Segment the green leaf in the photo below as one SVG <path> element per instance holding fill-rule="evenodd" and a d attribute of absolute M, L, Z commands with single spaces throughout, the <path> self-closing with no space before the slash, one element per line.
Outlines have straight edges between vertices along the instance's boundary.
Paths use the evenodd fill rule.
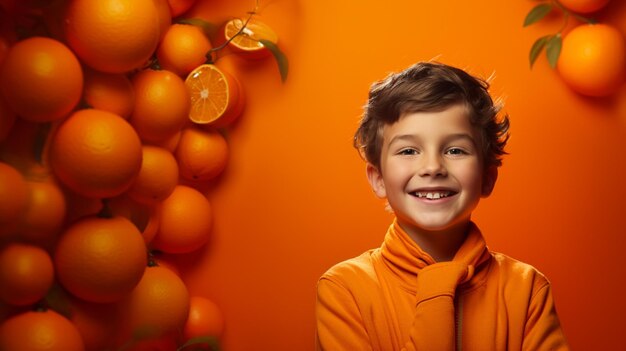
<path fill-rule="evenodd" d="M 213 351 L 220 351 L 219 342 L 218 344 L 218 339 L 212 336 L 198 336 L 200 337 L 195 337 L 190 339 L 178 348 L 177 351 L 180 351 L 189 346 L 197 344 L 207 344 L 210 346 L 210 350 Z"/>
<path fill-rule="evenodd" d="M 550 38 L 553 36 L 551 35 L 547 35 L 537 39 L 532 46 L 530 52 L 529 57 L 530 65 L 531 69 L 538 56 L 541 52 Z"/>
<path fill-rule="evenodd" d="M 265 39 L 261 39 L 260 41 L 273 55 L 277 62 L 281 77 L 281 79 L 283 82 L 287 79 L 288 71 L 288 62 L 287 58 L 284 53 L 280 50 L 276 44 L 270 41 Z"/>
<path fill-rule="evenodd" d="M 525 18 L 523 26 L 525 27 L 537 22 L 543 18 L 550 13 L 554 6 L 550 3 L 543 3 L 545 4 L 540 4 L 536 6 L 532 9 L 530 11 Z"/>
<path fill-rule="evenodd" d="M 200 27 L 208 38 L 213 38 L 216 34 L 219 28 L 220 27 L 203 19 L 197 18 L 191 18 L 187 19 L 183 18 L 176 21 L 176 23 L 183 24 L 194 25 Z"/>
<path fill-rule="evenodd" d="M 551 67 L 555 68 L 561 51 L 562 43 L 562 38 L 560 33 L 550 38 L 546 44 L 546 53 L 548 61 Z"/>

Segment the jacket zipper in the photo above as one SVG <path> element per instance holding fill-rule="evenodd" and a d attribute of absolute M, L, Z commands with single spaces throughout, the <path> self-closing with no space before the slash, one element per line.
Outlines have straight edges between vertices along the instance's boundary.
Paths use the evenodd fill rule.
<path fill-rule="evenodd" d="M 459 293 L 455 297 L 455 339 L 456 351 L 462 351 L 462 328 L 463 306 L 463 300 Z"/>

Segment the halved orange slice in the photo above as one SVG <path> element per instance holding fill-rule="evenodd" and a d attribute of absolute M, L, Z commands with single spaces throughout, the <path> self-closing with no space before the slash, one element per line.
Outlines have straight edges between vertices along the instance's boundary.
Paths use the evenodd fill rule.
<path fill-rule="evenodd" d="M 189 114 L 190 120 L 198 124 L 209 124 L 216 127 L 223 127 L 233 122 L 236 117 L 242 112 L 243 106 L 243 96 L 241 87 L 239 81 L 234 77 L 212 64 L 202 64 L 195 69 L 186 77 L 185 84 L 190 94 L 191 100 L 191 108 Z"/>
<path fill-rule="evenodd" d="M 262 58 L 267 56 L 271 53 L 261 42 L 261 40 L 267 40 L 275 44 L 278 42 L 278 35 L 266 24 L 254 18 L 247 23 L 239 18 L 235 18 L 227 22 L 224 28 L 224 35 L 227 41 L 233 38 L 229 44 L 235 51 L 243 53 L 248 57 L 255 58 Z M 241 29 L 245 23 L 245 28 Z M 241 31 L 239 35 L 236 34 Z"/>

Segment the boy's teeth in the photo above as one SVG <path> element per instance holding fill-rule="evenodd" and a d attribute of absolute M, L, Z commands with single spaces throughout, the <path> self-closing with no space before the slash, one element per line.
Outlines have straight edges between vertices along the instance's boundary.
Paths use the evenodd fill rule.
<path fill-rule="evenodd" d="M 438 199 L 446 197 L 450 195 L 450 192 L 416 192 L 417 197 L 421 198 L 434 199 Z"/>

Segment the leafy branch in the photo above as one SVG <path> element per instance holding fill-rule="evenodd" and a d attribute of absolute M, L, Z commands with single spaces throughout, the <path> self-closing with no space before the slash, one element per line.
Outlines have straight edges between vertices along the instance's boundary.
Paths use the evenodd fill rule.
<path fill-rule="evenodd" d="M 548 0 L 532 8 L 526 16 L 524 20 L 523 27 L 529 26 L 540 21 L 555 10 L 560 11 L 563 15 L 563 23 L 561 27 L 556 33 L 543 36 L 536 40 L 531 47 L 529 54 L 530 67 L 532 67 L 538 57 L 545 48 L 546 55 L 549 65 L 555 69 L 561 51 L 562 43 L 562 33 L 566 28 L 570 18 L 573 17 L 579 21 L 591 24 L 598 23 L 593 19 L 587 18 L 571 11 L 566 8 L 557 0 Z"/>
<path fill-rule="evenodd" d="M 253 17 L 259 13 L 259 0 L 256 0 L 254 9 L 247 12 L 247 17 L 236 33 L 218 46 L 212 48 L 206 53 L 207 63 L 214 63 L 219 58 L 217 53 L 227 47 L 229 43 L 233 41 L 237 37 L 241 35 L 248 35 L 245 31 Z M 257 39 L 249 36 L 250 39 L 258 41 L 271 52 L 277 63 L 282 82 L 286 80 L 288 72 L 288 61 L 286 55 L 281 51 L 276 43 L 266 39 Z M 192 18 L 190 19 L 181 19 L 177 22 L 180 23 L 194 25 L 200 27 L 209 38 L 213 38 L 220 27 L 199 18 Z"/>

